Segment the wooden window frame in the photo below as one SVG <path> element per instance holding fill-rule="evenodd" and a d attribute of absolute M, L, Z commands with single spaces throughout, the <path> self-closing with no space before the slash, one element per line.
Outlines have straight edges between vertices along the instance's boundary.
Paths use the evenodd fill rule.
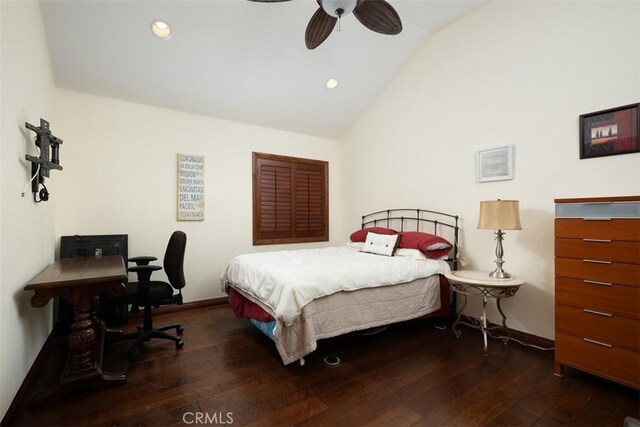
<path fill-rule="evenodd" d="M 253 245 L 260 245 L 296 243 L 321 242 L 329 240 L 329 231 L 328 162 L 324 161 L 262 153 L 252 152 L 253 208 Z M 290 169 L 289 182 L 290 193 L 289 197 L 290 217 L 291 224 L 287 236 L 272 238 L 274 237 L 264 238 L 262 230 L 262 192 L 260 183 L 262 182 L 262 173 L 261 164 L 271 162 L 287 163 Z M 296 235 L 296 182 L 295 184 L 297 165 L 303 170 L 306 165 L 315 168 L 321 168 L 322 180 L 322 187 L 321 226 L 320 235 L 315 236 L 303 235 Z"/>

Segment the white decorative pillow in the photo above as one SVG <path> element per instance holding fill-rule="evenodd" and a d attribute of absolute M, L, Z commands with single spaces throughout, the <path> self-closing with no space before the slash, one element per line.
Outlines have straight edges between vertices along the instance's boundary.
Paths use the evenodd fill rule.
<path fill-rule="evenodd" d="M 392 256 L 397 245 L 399 235 L 385 235 L 368 232 L 365 243 L 361 252 L 388 256 Z"/>

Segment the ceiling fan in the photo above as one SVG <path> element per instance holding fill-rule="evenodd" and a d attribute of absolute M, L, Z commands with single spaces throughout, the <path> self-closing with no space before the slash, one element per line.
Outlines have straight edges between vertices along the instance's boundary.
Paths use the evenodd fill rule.
<path fill-rule="evenodd" d="M 305 35 L 305 42 L 308 49 L 314 49 L 326 40 L 336 26 L 340 27 L 340 22 L 342 17 L 352 12 L 357 19 L 366 27 L 371 30 L 382 34 L 393 35 L 399 34 L 402 30 L 401 19 L 393 7 L 385 0 L 316 0 L 320 7 L 311 18 L 308 24 Z M 289 0 L 249 0 L 254 2 L 267 3 L 285 2 Z"/>

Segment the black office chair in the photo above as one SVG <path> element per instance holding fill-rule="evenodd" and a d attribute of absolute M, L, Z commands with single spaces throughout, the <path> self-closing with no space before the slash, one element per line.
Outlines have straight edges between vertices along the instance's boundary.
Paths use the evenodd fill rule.
<path fill-rule="evenodd" d="M 125 293 L 121 296 L 109 298 L 109 304 L 119 304 L 126 303 L 136 307 L 140 306 L 144 307 L 144 318 L 142 327 L 138 327 L 138 331 L 116 337 L 109 343 L 113 343 L 124 340 L 135 339 L 128 352 L 129 360 L 133 361 L 138 357 L 139 348 L 143 342 L 156 338 L 173 340 L 177 349 L 182 348 L 184 344 L 181 337 L 167 333 L 167 330 L 176 329 L 177 334 L 182 334 L 184 330 L 181 325 L 175 324 L 154 328 L 152 321 L 152 306 L 157 307 L 161 305 L 172 304 L 182 305 L 183 301 L 181 291 L 185 284 L 183 265 L 186 243 L 186 234 L 181 231 L 175 231 L 171 236 L 166 250 L 163 264 L 169 283 L 149 280 L 153 272 L 163 268 L 155 265 L 148 265 L 152 261 L 156 261 L 157 257 L 143 256 L 129 258 L 128 262 L 134 262 L 137 266 L 129 267 L 128 271 L 137 273 L 138 282 L 131 282 L 126 285 Z M 174 288 L 179 292 L 174 295 Z"/>

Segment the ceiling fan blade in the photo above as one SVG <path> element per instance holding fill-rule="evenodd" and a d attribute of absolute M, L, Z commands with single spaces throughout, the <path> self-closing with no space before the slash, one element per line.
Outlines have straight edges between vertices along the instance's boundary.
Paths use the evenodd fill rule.
<path fill-rule="evenodd" d="M 402 23 L 400 17 L 392 6 L 384 0 L 359 0 L 358 4 L 352 12 L 363 25 L 371 30 L 382 34 L 393 35 L 399 34 L 402 30 Z"/>
<path fill-rule="evenodd" d="M 305 42 L 308 49 L 314 49 L 326 40 L 333 30 L 338 19 L 329 15 L 320 7 L 313 15 L 308 24 L 305 35 Z"/>

